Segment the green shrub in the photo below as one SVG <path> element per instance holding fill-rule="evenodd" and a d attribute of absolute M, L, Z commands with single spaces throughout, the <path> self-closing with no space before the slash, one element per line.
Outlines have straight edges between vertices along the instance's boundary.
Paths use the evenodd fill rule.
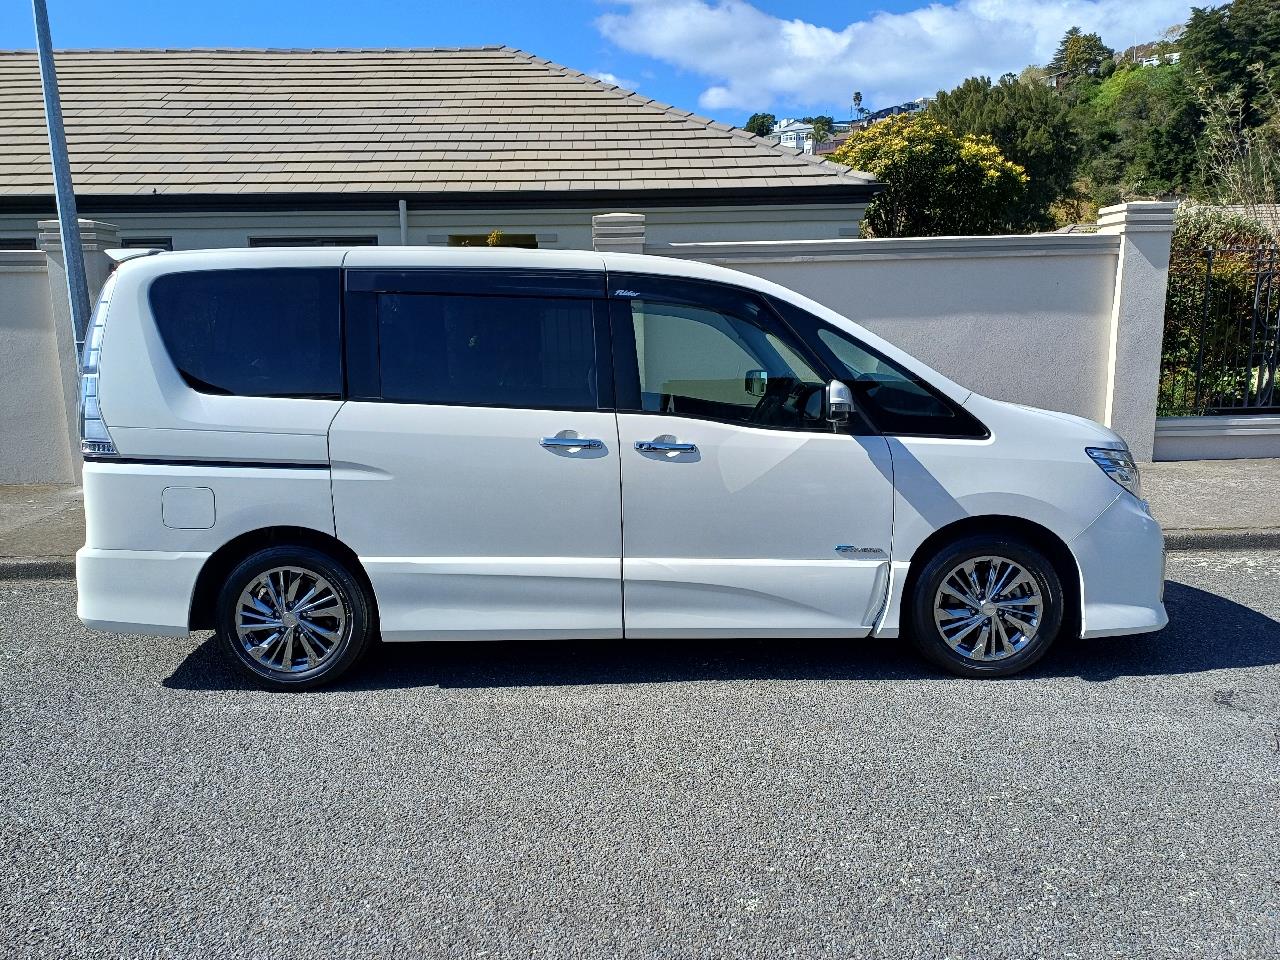
<path fill-rule="evenodd" d="M 1219 208 L 1183 204 L 1176 215 L 1167 291 L 1158 414 L 1162 416 L 1199 415 L 1215 409 L 1237 406 L 1270 387 L 1270 374 L 1254 322 L 1255 301 L 1262 295 L 1259 305 L 1264 316 L 1267 312 L 1265 279 L 1261 267 L 1269 260 L 1275 239 L 1258 221 Z"/>

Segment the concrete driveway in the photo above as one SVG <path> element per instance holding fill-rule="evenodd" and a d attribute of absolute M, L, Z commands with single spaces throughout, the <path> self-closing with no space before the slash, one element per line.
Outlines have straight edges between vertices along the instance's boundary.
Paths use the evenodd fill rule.
<path fill-rule="evenodd" d="M 1061 644 L 1030 677 L 975 683 L 936 676 L 894 643 L 502 644 L 391 648 L 336 690 L 281 696 L 242 687 L 205 639 L 159 640 L 88 634 L 76 620 L 70 580 L 0 580 L 0 913 L 7 957 L 261 957 L 1276 957 L 1280 946 L 1280 552 L 1172 553 L 1168 597 L 1173 626 L 1158 636 Z"/>

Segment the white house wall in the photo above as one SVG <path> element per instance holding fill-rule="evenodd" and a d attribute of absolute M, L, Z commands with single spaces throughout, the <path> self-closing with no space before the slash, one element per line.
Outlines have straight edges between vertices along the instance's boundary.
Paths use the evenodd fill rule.
<path fill-rule="evenodd" d="M 384 210 L 316 212 L 261 212 L 153 213 L 95 212 L 94 218 L 117 225 L 122 240 L 170 236 L 175 250 L 248 246 L 250 237 L 318 236 L 377 236 L 379 245 L 400 244 L 399 210 L 392 205 Z M 856 236 L 864 208 L 859 205 L 818 205 L 678 207 L 646 209 L 627 206 L 626 210 L 646 214 L 649 242 L 668 243 L 711 241 L 829 239 Z M 414 209 L 410 203 L 408 240 L 411 245 L 444 245 L 449 234 L 487 234 L 496 228 L 507 233 L 535 234 L 541 248 L 592 249 L 591 215 L 612 211 L 605 203 L 596 209 L 508 210 L 473 210 L 461 211 Z M 37 216 L 0 214 L 0 236 L 35 236 Z"/>

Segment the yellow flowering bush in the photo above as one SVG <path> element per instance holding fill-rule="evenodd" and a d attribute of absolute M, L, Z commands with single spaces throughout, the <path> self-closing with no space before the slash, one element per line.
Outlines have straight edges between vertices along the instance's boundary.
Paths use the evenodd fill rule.
<path fill-rule="evenodd" d="M 1006 159 L 990 138 L 971 135 L 959 136 L 926 113 L 894 116 L 852 134 L 830 159 L 876 176 L 886 187 L 869 205 L 863 227 L 867 236 L 886 237 L 991 234 L 1010 230 L 1016 207 L 1022 200 L 1029 180 L 1023 167 Z"/>

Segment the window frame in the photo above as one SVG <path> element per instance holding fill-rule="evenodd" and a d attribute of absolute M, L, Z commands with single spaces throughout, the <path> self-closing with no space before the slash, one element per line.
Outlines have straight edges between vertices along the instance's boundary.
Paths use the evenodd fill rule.
<path fill-rule="evenodd" d="M 808 344 L 810 332 L 821 348 L 830 351 L 818 335 L 824 329 L 850 341 L 867 354 L 901 372 L 955 414 L 958 423 L 968 424 L 973 428 L 969 431 L 887 431 L 876 426 L 872 414 L 862 410 L 854 384 L 828 363 L 825 357 L 818 357 L 831 378 L 846 384 L 854 396 L 855 406 L 876 433 L 888 437 L 985 441 L 991 438 L 990 429 L 978 418 L 926 380 L 869 345 L 859 337 L 830 323 L 794 304 L 772 295 L 764 295 L 773 311 L 795 332 L 797 337 Z M 786 315 L 789 310 L 804 318 L 810 329 L 801 331 Z"/>
<path fill-rule="evenodd" d="M 613 329 L 614 357 L 614 379 L 618 412 L 662 417 L 701 420 L 741 427 L 801 434 L 872 436 L 880 434 L 855 399 L 853 416 L 843 423 L 824 422 L 807 428 L 747 423 L 737 419 L 711 417 L 690 413 L 669 413 L 643 409 L 633 318 L 630 302 L 636 299 L 670 303 L 723 312 L 724 308 L 714 301 L 732 298 L 759 306 L 761 318 L 767 321 L 764 331 L 778 339 L 823 378 L 823 385 L 841 379 L 781 314 L 766 296 L 749 289 L 719 282 L 674 276 L 610 272 L 608 276 L 610 319 Z"/>
<path fill-rule="evenodd" d="M 605 279 L 603 271 L 478 268 L 426 268 L 392 269 L 371 267 L 343 269 L 343 350 L 346 374 L 345 395 L 348 400 L 418 406 L 581 412 L 614 412 L 615 406 L 613 347 L 606 301 L 603 296 Z M 380 361 L 381 345 L 378 300 L 384 294 L 551 300 L 583 300 L 590 303 L 595 374 L 594 407 L 570 406 L 513 406 L 507 403 L 461 402 L 440 403 L 431 401 L 385 398 L 382 394 Z"/>
<path fill-rule="evenodd" d="M 264 249 L 298 247 L 320 248 L 343 247 L 359 247 L 380 246 L 377 234 L 340 235 L 306 234 L 297 236 L 275 235 L 248 236 L 246 244 L 249 249 Z"/>
<path fill-rule="evenodd" d="M 174 247 L 172 237 L 160 236 L 146 236 L 144 237 L 135 237 L 121 238 L 120 245 L 122 249 L 155 249 L 172 252 Z"/>
<path fill-rule="evenodd" d="M 456 248 L 470 247 L 477 248 L 539 249 L 537 233 L 508 233 L 500 231 L 500 242 L 493 244 L 488 244 L 488 239 L 492 236 L 492 232 L 487 234 L 483 233 L 479 234 L 451 233 L 446 235 L 446 246 Z"/>

